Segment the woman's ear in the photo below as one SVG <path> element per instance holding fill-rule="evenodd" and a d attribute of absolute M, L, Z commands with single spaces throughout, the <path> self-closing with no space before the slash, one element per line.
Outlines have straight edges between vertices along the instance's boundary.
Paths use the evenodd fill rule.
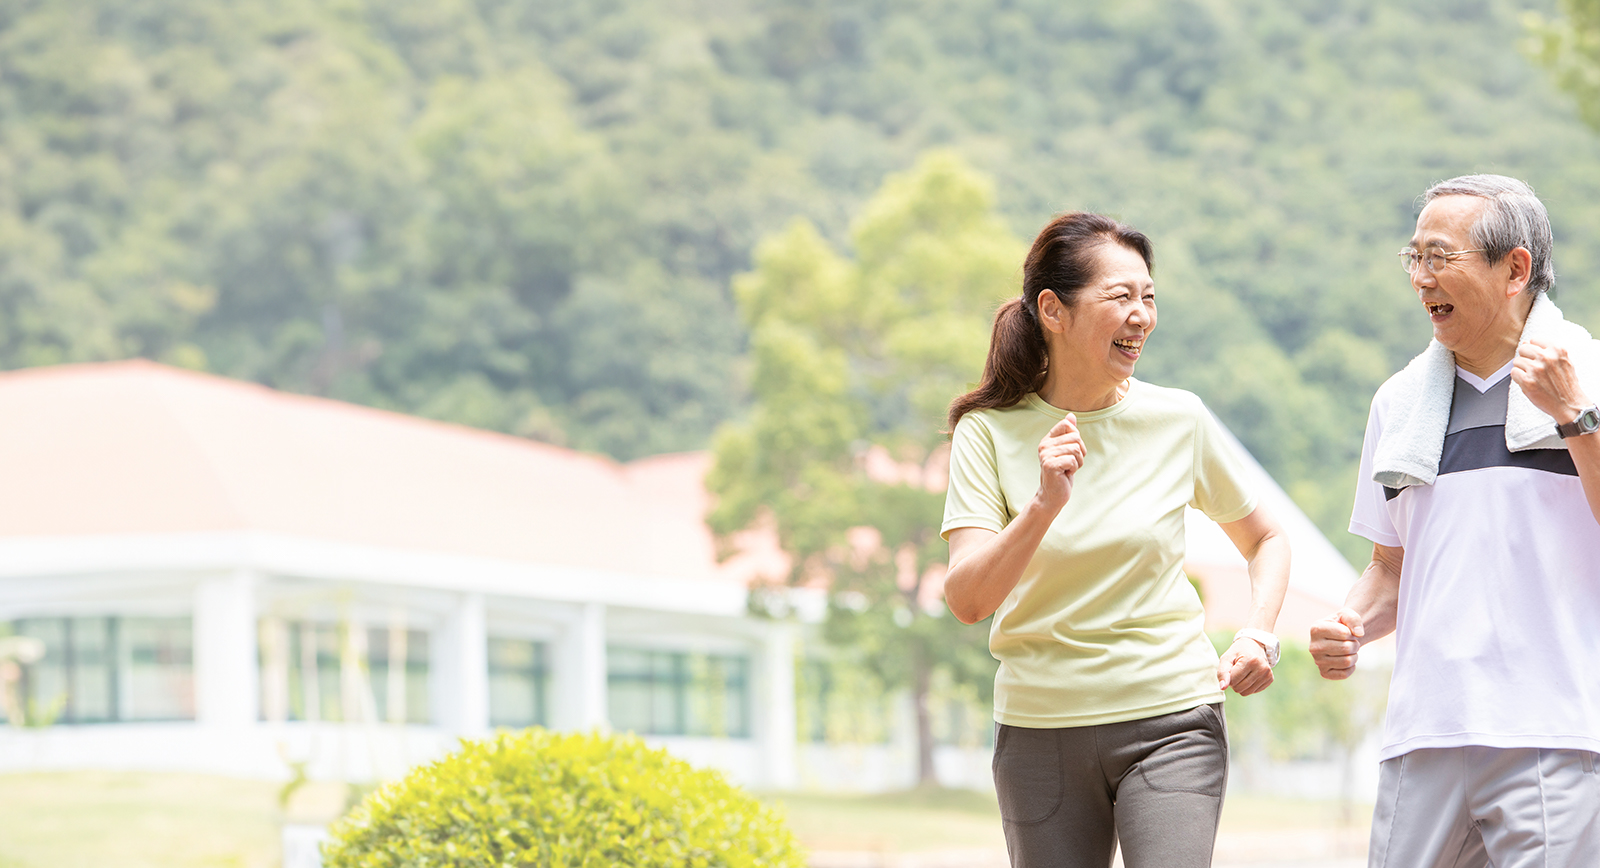
<path fill-rule="evenodd" d="M 1037 304 L 1037 313 L 1039 321 L 1047 331 L 1058 334 L 1064 332 L 1067 324 L 1068 310 L 1053 290 L 1046 289 L 1039 292 Z"/>

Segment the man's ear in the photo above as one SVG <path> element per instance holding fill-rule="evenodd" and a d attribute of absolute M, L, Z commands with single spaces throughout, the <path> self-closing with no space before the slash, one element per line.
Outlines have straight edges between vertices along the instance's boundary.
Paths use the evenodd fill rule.
<path fill-rule="evenodd" d="M 1508 282 L 1506 289 L 1506 294 L 1508 298 L 1517 296 L 1526 288 L 1531 277 L 1531 254 L 1526 248 L 1516 247 L 1507 254 L 1507 260 L 1509 265 Z"/>

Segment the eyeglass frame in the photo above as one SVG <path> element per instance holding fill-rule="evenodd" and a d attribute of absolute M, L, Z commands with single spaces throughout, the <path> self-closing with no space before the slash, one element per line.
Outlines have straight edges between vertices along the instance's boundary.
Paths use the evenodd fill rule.
<path fill-rule="evenodd" d="M 1488 252 L 1487 248 L 1467 249 L 1452 251 L 1444 251 L 1432 250 L 1425 253 L 1408 246 L 1397 253 L 1402 259 L 1402 267 L 1406 274 L 1411 275 L 1415 273 L 1415 266 L 1420 265 L 1425 268 L 1431 274 L 1437 275 L 1444 266 L 1442 263 L 1437 269 L 1427 262 L 1436 256 L 1443 259 L 1446 264 L 1457 257 L 1471 253 Z"/>

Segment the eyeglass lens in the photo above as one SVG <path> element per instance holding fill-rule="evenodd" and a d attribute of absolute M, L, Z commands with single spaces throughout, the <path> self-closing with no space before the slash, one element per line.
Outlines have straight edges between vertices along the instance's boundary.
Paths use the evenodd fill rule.
<path fill-rule="evenodd" d="M 1419 265 L 1424 267 L 1431 273 L 1436 273 L 1444 264 L 1447 258 L 1437 251 L 1419 252 L 1408 248 L 1400 253 L 1402 268 L 1407 274 L 1414 274 Z"/>

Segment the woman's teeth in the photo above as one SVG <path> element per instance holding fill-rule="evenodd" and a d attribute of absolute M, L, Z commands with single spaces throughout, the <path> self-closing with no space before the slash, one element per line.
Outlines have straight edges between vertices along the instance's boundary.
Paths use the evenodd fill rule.
<path fill-rule="evenodd" d="M 1138 353 L 1142 346 L 1142 340 L 1133 340 L 1119 339 L 1113 341 L 1114 345 L 1127 352 Z"/>

